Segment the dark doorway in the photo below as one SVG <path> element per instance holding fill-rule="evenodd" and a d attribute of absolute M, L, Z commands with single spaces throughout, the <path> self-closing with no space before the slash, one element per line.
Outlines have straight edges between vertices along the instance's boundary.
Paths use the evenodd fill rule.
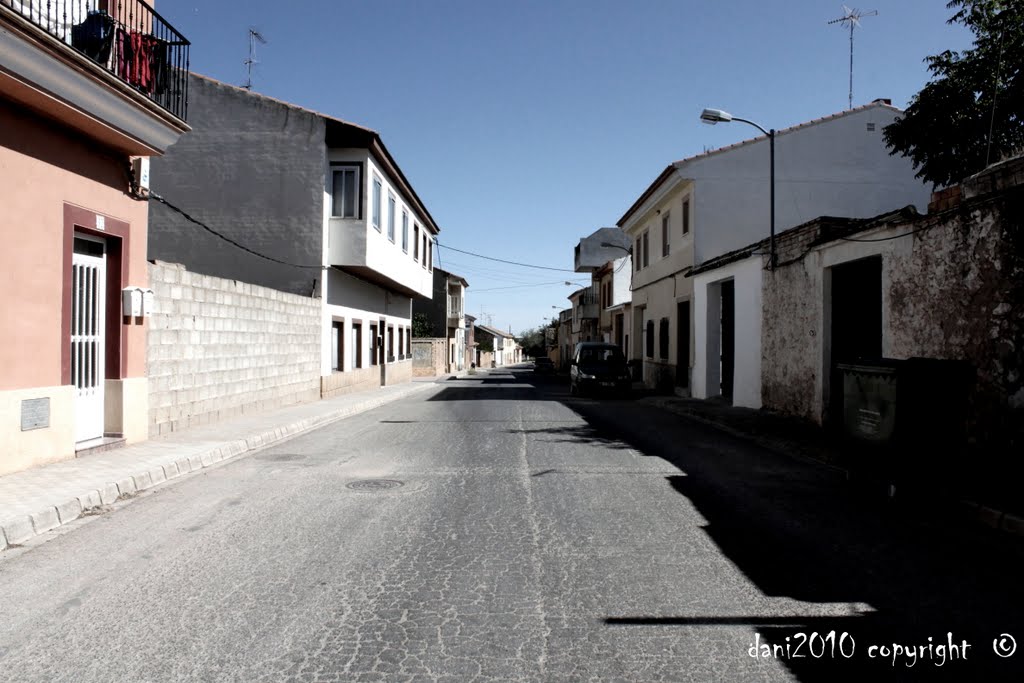
<path fill-rule="evenodd" d="M 690 336 L 690 301 L 677 302 L 677 342 L 676 365 L 676 385 L 680 387 L 685 388 L 689 386 Z"/>
<path fill-rule="evenodd" d="M 626 350 L 624 346 L 624 329 L 623 331 L 624 318 L 623 314 L 616 314 L 614 326 L 615 328 L 615 344 L 619 346 L 625 354 Z"/>
<path fill-rule="evenodd" d="M 843 376 L 836 366 L 841 363 L 853 363 L 878 360 L 882 355 L 882 313 L 881 256 L 875 256 L 831 267 L 831 317 L 830 340 L 831 344 L 829 414 L 830 422 L 843 419 Z"/>
<path fill-rule="evenodd" d="M 735 353 L 735 304 L 734 281 L 729 280 L 721 283 L 721 382 L 720 387 L 722 397 L 731 401 L 733 396 Z"/>

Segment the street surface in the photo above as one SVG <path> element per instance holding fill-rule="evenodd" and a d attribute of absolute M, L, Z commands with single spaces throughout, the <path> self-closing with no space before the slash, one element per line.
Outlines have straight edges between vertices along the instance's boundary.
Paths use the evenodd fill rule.
<path fill-rule="evenodd" d="M 984 529 L 889 508 L 853 493 L 834 471 L 772 453 L 633 401 L 569 397 L 566 383 L 521 369 L 499 370 L 457 380 L 162 487 L 32 549 L 0 555 L 0 680 L 19 681 L 645 681 L 1024 680 L 1024 597 L 1021 546 Z M 1016 639 L 1020 651 L 1005 659 L 995 655 L 993 639 L 1005 633 Z M 949 650 L 947 633 L 968 650 Z"/>

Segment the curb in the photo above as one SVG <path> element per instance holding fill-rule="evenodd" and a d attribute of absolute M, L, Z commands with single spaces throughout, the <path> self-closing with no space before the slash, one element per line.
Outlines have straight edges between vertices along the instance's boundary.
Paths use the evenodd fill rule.
<path fill-rule="evenodd" d="M 34 537 L 76 520 L 91 511 L 178 477 L 280 442 L 362 412 L 368 411 L 434 386 L 432 383 L 424 383 L 399 394 L 376 398 L 360 403 L 263 431 L 244 438 L 224 442 L 203 452 L 105 484 L 99 488 L 87 491 L 62 503 L 28 514 L 0 522 L 0 551 L 21 545 Z"/>
<path fill-rule="evenodd" d="M 657 408 L 686 418 L 721 431 L 734 437 L 754 444 L 778 454 L 798 459 L 802 461 L 832 470 L 849 478 L 850 472 L 846 469 L 780 448 L 777 444 L 730 426 L 724 423 L 698 415 L 688 411 L 675 409 L 664 401 L 653 397 L 649 403 Z M 1024 538 L 1024 518 L 968 500 L 961 500 L 958 505 L 965 517 L 1001 532 Z"/>

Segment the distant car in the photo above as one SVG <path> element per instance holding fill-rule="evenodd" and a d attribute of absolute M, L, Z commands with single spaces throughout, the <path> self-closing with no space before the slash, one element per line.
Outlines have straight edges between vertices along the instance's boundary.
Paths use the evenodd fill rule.
<path fill-rule="evenodd" d="M 577 396 L 587 390 L 610 391 L 623 395 L 628 394 L 631 386 L 631 376 L 623 353 L 617 345 L 599 342 L 582 342 L 576 345 L 570 364 L 570 393 Z"/>
<path fill-rule="evenodd" d="M 534 366 L 533 371 L 536 373 L 553 373 L 555 369 L 553 361 L 547 357 L 539 357 L 534 360 Z"/>

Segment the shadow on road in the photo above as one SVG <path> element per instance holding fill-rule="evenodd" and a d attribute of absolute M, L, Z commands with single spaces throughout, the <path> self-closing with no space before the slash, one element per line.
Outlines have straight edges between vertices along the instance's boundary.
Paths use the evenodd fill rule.
<path fill-rule="evenodd" d="M 600 615 L 609 628 L 643 627 L 686 628 L 747 624 L 757 632 L 759 655 L 768 653 L 801 681 L 876 680 L 1024 681 L 1024 553 L 1017 541 L 930 510 L 897 508 L 858 495 L 837 472 L 760 448 L 674 415 L 631 401 L 572 400 L 558 377 L 539 382 L 527 372 L 512 372 L 522 386 L 468 388 L 444 400 L 516 399 L 562 402 L 580 415 L 587 425 L 522 430 L 558 441 L 598 441 L 668 461 L 687 475 L 667 477 L 667 485 L 691 502 L 707 521 L 705 531 L 724 555 L 766 596 L 789 598 L 807 603 L 850 606 L 833 616 L 822 616 L 823 610 L 809 610 L 807 615 L 659 615 L 629 614 Z M 1004 633 L 1021 644 L 1014 656 L 1003 658 L 996 654 Z M 1002 639 L 1004 653 L 1011 643 Z"/>

